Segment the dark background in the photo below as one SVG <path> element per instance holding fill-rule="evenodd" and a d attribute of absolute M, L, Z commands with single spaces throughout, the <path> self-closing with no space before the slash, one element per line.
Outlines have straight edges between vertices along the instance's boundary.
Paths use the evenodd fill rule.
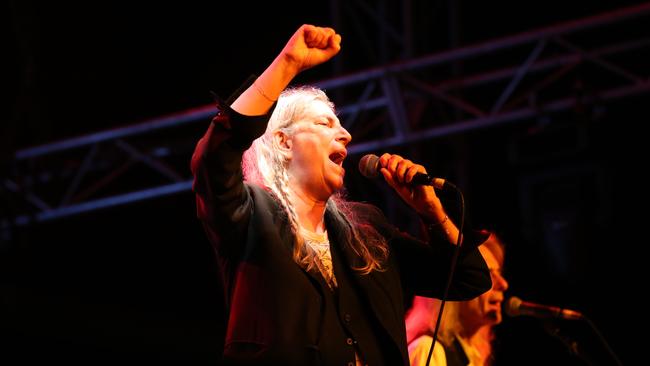
<path fill-rule="evenodd" d="M 644 330 L 645 316 L 639 300 L 647 287 L 643 254 L 647 221 L 643 175 L 646 165 L 647 93 L 549 118 L 479 130 L 388 151 L 416 156 L 436 174 L 460 181 L 468 203 L 468 223 L 497 231 L 508 245 L 506 273 L 511 285 L 508 293 L 528 300 L 580 310 L 591 319 L 625 365 L 641 357 L 640 342 L 634 342 L 630 329 Z M 157 2 L 41 2 L 31 0 L 2 3 L 3 84 L 7 97 L 3 97 L 0 158 L 4 175 L 15 177 L 14 152 L 20 149 L 126 125 L 159 116 L 211 103 L 211 90 L 225 97 L 252 73 L 260 73 L 301 23 L 333 24 L 330 2 L 182 2 L 163 5 Z M 194 196 L 188 192 L 4 230 L 0 250 L 0 362 L 7 365 L 52 362 L 95 364 L 217 364 L 222 336 L 221 289 L 210 247 L 195 216 Z M 631 1 L 534 1 L 515 3 L 414 1 L 414 24 L 427 26 L 414 34 L 413 56 L 438 52 L 639 3 Z M 613 364 L 586 322 L 548 322 L 522 317 L 506 318 L 499 331 L 497 365 L 583 365 L 550 330 L 578 343 L 594 364 Z M 300 76 L 299 82 L 312 82 L 404 59 L 398 54 L 381 55 L 368 50 L 354 26 L 344 30 L 339 64 L 325 64 Z M 350 157 L 346 162 L 349 198 L 378 204 L 407 231 L 414 217 L 394 214 L 404 209 L 383 186 L 360 179 L 354 167 L 359 157 Z M 2 188 L 2 214 L 16 211 L 14 193 Z M 197 141 L 208 120 L 187 134 L 188 141 Z M 646 53 L 625 55 L 643 66 L 650 60 Z M 189 154 L 178 169 L 189 174 Z M 449 21 L 454 8 L 458 22 Z"/>

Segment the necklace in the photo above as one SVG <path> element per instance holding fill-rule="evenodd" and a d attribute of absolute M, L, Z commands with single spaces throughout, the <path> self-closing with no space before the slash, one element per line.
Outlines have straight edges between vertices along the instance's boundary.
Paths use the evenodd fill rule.
<path fill-rule="evenodd" d="M 300 232 L 306 243 L 314 252 L 318 260 L 317 263 L 318 270 L 320 271 L 328 285 L 332 288 L 337 287 L 336 279 L 335 279 L 332 266 L 332 260 L 330 248 L 330 244 L 326 230 L 322 233 L 316 233 L 300 227 Z"/>
<path fill-rule="evenodd" d="M 327 231 L 325 231 L 322 233 L 318 233 L 310 231 L 301 227 L 300 231 L 304 239 L 310 243 L 310 244 L 314 244 L 319 246 L 328 245 L 329 247 L 329 242 L 328 238 Z"/>

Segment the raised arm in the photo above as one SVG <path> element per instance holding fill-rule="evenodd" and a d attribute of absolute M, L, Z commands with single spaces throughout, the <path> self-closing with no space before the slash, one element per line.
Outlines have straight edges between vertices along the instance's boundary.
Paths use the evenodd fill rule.
<path fill-rule="evenodd" d="M 251 211 L 252 204 L 249 191 L 244 184 L 241 164 L 244 151 L 250 147 L 253 141 L 264 133 L 270 114 L 270 109 L 281 92 L 298 73 L 328 60 L 339 52 L 341 37 L 332 29 L 303 24 L 293 35 L 279 54 L 256 81 L 241 94 L 230 107 L 220 104 L 218 113 L 207 131 L 197 144 L 192 158 L 191 167 L 194 177 L 193 189 L 196 194 L 197 204 L 197 216 L 202 220 L 211 241 L 222 249 L 225 242 L 236 243 L 245 230 Z M 218 240 L 226 235 L 230 240 Z"/>
<path fill-rule="evenodd" d="M 280 53 L 251 86 L 240 95 L 231 106 L 236 111 L 245 115 L 258 115 L 265 114 L 277 99 L 280 94 L 289 84 L 297 74 L 307 69 L 327 61 L 339 52 L 340 48 L 341 37 L 330 27 L 318 27 L 311 25 L 303 25 L 292 36 Z"/>

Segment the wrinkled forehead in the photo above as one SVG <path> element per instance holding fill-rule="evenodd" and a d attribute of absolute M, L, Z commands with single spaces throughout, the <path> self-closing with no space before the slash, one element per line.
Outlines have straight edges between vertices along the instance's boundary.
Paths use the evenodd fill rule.
<path fill-rule="evenodd" d="M 305 108 L 299 116 L 296 116 L 296 120 L 294 120 L 293 124 L 302 124 L 306 125 L 311 123 L 320 121 L 329 122 L 331 121 L 334 125 L 340 124 L 340 122 L 334 111 L 327 103 L 320 101 L 313 101 L 309 106 Z"/>
<path fill-rule="evenodd" d="M 309 118 L 320 118 L 318 117 L 332 118 L 338 120 L 335 113 L 333 109 L 329 104 L 324 101 L 320 100 L 314 100 L 304 111 L 304 117 Z"/>

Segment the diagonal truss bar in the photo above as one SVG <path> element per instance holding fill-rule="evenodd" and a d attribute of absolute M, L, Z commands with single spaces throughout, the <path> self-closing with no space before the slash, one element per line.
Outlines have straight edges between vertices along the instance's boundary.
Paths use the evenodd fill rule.
<path fill-rule="evenodd" d="M 602 67 L 607 69 L 622 76 L 623 77 L 628 79 L 633 82 L 642 82 L 643 78 L 602 59 L 603 58 L 585 52 L 580 48 L 563 39 L 558 37 L 554 39 L 555 42 L 561 45 L 566 48 L 578 53 L 590 61 L 595 63 Z"/>
<path fill-rule="evenodd" d="M 500 96 L 494 105 L 491 110 L 491 114 L 497 113 L 508 99 L 514 91 L 517 86 L 524 77 L 529 70 L 531 66 L 534 62 L 539 56 L 546 45 L 546 40 L 542 38 L 537 44 L 537 45 L 526 60 L 523 65 L 520 66 L 516 72 L 514 77 Z"/>

